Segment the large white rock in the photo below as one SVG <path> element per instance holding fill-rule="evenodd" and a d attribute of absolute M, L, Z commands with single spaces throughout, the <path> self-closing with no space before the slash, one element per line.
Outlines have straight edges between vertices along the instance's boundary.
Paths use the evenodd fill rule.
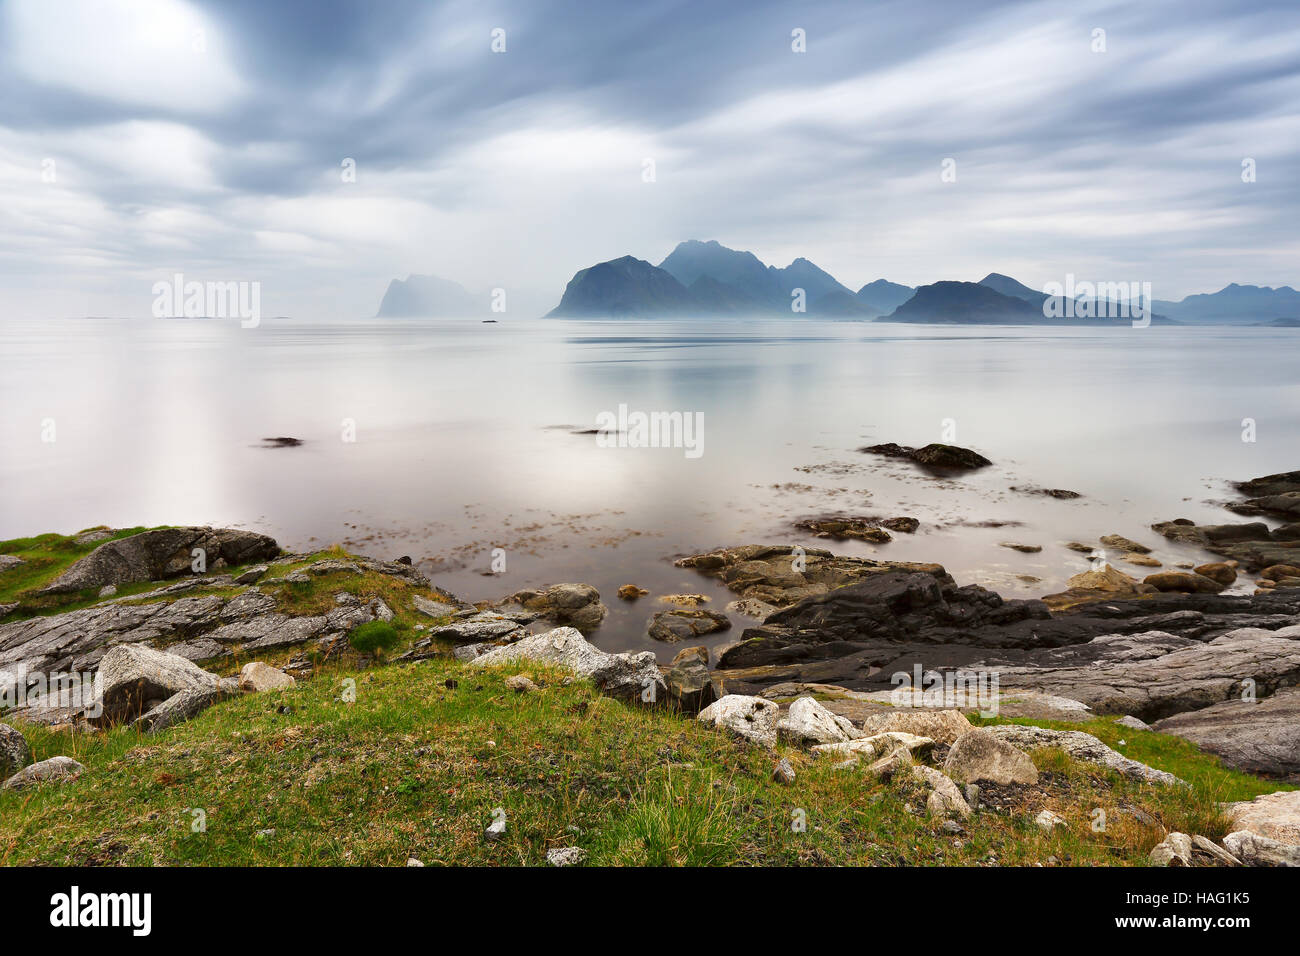
<path fill-rule="evenodd" d="M 1239 830 L 1228 834 L 1222 841 L 1227 850 L 1244 863 L 1253 866 L 1276 866 L 1295 867 L 1300 866 L 1300 846 L 1281 842 L 1248 830 Z"/>
<path fill-rule="evenodd" d="M 512 644 L 489 651 L 471 661 L 469 666 L 482 667 L 493 666 L 525 660 L 564 667 L 574 672 L 577 676 L 589 679 L 606 695 L 633 702 L 657 703 L 664 701 L 667 689 L 653 652 L 625 653 L 605 653 L 587 642 L 580 632 L 571 627 L 560 627 L 539 635 L 524 638 Z"/>
<path fill-rule="evenodd" d="M 788 711 L 778 722 L 777 728 L 779 737 L 798 745 L 807 746 L 848 741 L 862 736 L 848 719 L 833 713 L 811 697 L 800 697 L 791 704 Z"/>
<path fill-rule="evenodd" d="M 239 676 L 239 687 L 242 692 L 258 692 L 274 690 L 293 686 L 296 682 L 294 678 L 280 670 L 260 661 L 256 661 L 246 664 L 241 670 Z"/>
<path fill-rule="evenodd" d="M 1149 854 L 1149 863 L 1154 866 L 1177 867 L 1192 867 L 1192 838 L 1186 834 L 1178 832 L 1171 832 L 1166 836 L 1165 840 L 1153 847 Z"/>
<path fill-rule="evenodd" d="M 1248 830 L 1265 837 L 1287 844 L 1300 845 L 1300 791 L 1280 791 L 1262 795 L 1253 800 L 1226 804 L 1222 807 L 1233 822 L 1233 829 Z"/>
<path fill-rule="evenodd" d="M 811 749 L 814 756 L 833 756 L 856 762 L 862 759 L 877 761 L 903 750 L 915 755 L 920 756 L 932 749 L 934 743 L 932 739 L 901 732 L 891 731 L 849 741 L 814 746 Z"/>
<path fill-rule="evenodd" d="M 185 658 L 158 650 L 143 644 L 123 644 L 112 647 L 102 658 L 96 680 L 97 698 L 95 703 L 102 704 L 103 712 L 99 719 L 111 721 L 138 716 L 148 709 L 147 704 L 153 701 L 161 702 L 182 691 L 215 687 L 218 681 L 217 676 L 202 669 Z"/>
<path fill-rule="evenodd" d="M 765 747 L 774 747 L 777 740 L 777 727 L 781 708 L 775 703 L 759 697 L 740 695 L 726 695 L 704 709 L 697 715 L 697 719 L 711 726 L 727 731 L 740 738 Z"/>
<path fill-rule="evenodd" d="M 864 721 L 862 729 L 865 735 L 894 731 L 903 732 L 932 739 L 937 743 L 952 745 L 958 737 L 972 729 L 970 721 L 959 710 L 926 711 L 902 708 L 895 712 L 868 716 Z"/>
<path fill-rule="evenodd" d="M 953 780 L 968 783 L 987 781 L 998 784 L 1035 784 L 1038 779 L 1037 769 L 1028 755 L 1014 746 L 996 737 L 983 728 L 975 728 L 960 736 L 952 746 L 945 762 L 944 771 Z"/>
<path fill-rule="evenodd" d="M 950 777 L 938 770 L 924 765 L 916 765 L 911 768 L 912 775 L 932 790 L 927 799 L 927 810 L 930 815 L 937 818 L 956 816 L 963 818 L 969 817 L 972 810 Z"/>

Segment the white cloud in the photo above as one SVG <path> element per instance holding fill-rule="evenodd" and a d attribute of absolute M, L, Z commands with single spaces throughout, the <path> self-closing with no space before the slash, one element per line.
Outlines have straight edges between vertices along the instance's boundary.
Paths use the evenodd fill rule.
<path fill-rule="evenodd" d="M 240 97 L 245 86 L 227 56 L 222 35 L 213 22 L 189 3 L 177 0 L 12 0 L 4 8 L 5 33 L 8 38 L 8 58 L 21 74 L 38 83 L 135 106 L 196 113 L 211 113 L 223 110 Z"/>

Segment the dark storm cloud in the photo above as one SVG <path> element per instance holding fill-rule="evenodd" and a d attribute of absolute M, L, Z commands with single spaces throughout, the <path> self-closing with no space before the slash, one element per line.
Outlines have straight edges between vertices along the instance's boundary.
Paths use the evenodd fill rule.
<path fill-rule="evenodd" d="M 805 254 L 853 286 L 881 276 L 914 283 L 1007 270 L 1036 285 L 1068 269 L 1150 277 L 1167 298 L 1236 281 L 1287 282 L 1296 249 L 1300 13 L 1292 3 L 684 3 L 293 2 L 138 0 L 129 17 L 121 1 L 9 2 L 4 5 L 0 153 L 10 184 L 0 237 L 12 274 L 38 277 L 8 295 L 38 311 L 50 281 L 111 291 L 176 266 L 266 272 L 286 312 L 369 310 L 387 278 L 411 270 L 437 272 L 474 286 L 506 281 L 557 292 L 574 268 L 629 252 L 657 261 L 678 238 L 718 238 L 780 264 Z M 45 159 L 57 161 L 59 180 L 34 187 Z M 940 184 L 939 164 L 954 157 L 958 182 Z M 1239 164 L 1256 159 L 1259 182 L 1242 184 Z M 340 162 L 357 161 L 357 183 L 340 183 Z M 507 53 L 490 52 L 491 29 L 505 29 Z M 807 31 L 807 53 L 791 52 L 792 29 Z M 656 183 L 640 182 L 645 158 L 656 161 Z M 1106 52 L 1093 51 L 1093 30 L 1105 29 Z"/>

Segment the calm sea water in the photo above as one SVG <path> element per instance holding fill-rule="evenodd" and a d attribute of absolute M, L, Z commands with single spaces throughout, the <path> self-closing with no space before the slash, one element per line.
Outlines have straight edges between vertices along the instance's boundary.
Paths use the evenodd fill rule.
<path fill-rule="evenodd" d="M 1150 544 L 1168 562 L 1203 556 L 1166 546 L 1147 526 L 1160 519 L 1235 520 L 1213 502 L 1232 497 L 1227 481 L 1300 467 L 1300 332 L 1268 329 L 972 329 L 819 322 L 360 321 L 349 325 L 267 320 L 256 329 L 205 321 L 79 320 L 0 324 L 0 539 L 105 524 L 207 523 L 255 528 L 298 550 L 340 542 L 380 558 L 411 554 L 438 583 L 469 600 L 499 597 L 525 586 L 577 580 L 597 586 L 614 612 L 595 639 L 609 648 L 653 646 L 644 634 L 653 598 L 629 606 L 613 598 L 618 584 L 711 594 L 718 609 L 730 598 L 714 583 L 671 566 L 675 555 L 740 543 L 800 543 L 852 554 L 943 562 L 955 576 L 1019 597 L 1049 593 L 1088 563 L 1060 544 L 1116 531 Z M 680 448 L 608 448 L 576 433 L 622 404 L 631 410 L 703 413 L 703 454 L 693 459 Z M 922 444 L 943 439 L 945 425 L 996 465 L 958 480 L 942 480 L 853 450 L 876 441 Z M 818 541 L 791 529 L 797 518 L 832 513 L 917 516 L 922 530 L 879 546 Z M 1063 502 L 1010 492 L 1012 484 L 1069 488 L 1086 497 Z M 304 440 L 298 448 L 261 448 L 262 437 L 285 435 Z M 999 546 L 1004 540 L 1044 546 L 1040 554 L 1021 554 Z M 486 576 L 496 546 L 505 550 L 506 573 Z M 1256 442 L 1242 441 L 1246 418 L 1255 420 Z M 973 527 L 987 521 L 1022 521 L 1019 527 Z"/>

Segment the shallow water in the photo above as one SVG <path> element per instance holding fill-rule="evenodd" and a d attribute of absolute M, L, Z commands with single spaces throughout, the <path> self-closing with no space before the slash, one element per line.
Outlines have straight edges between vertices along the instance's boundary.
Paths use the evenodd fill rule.
<path fill-rule="evenodd" d="M 613 597 L 618 584 L 711 594 L 718 609 L 730 598 L 720 586 L 670 563 L 676 555 L 741 543 L 796 543 L 875 557 L 942 562 L 960 582 L 981 582 L 1011 597 L 1058 591 L 1088 560 L 1060 546 L 1114 532 L 1146 542 L 1167 563 L 1206 555 L 1169 546 L 1147 527 L 1166 518 L 1239 521 L 1214 503 L 1234 497 L 1227 481 L 1300 467 L 1300 377 L 1295 330 L 1211 328 L 1083 329 L 915 327 L 807 320 L 778 322 L 362 321 L 350 325 L 268 320 L 256 329 L 205 321 L 71 320 L 0 324 L 0 539 L 105 524 L 220 524 L 263 530 L 297 551 L 339 542 L 381 558 L 409 554 L 441 585 L 469 600 L 500 597 L 522 587 L 573 579 L 597 586 L 613 612 L 594 640 L 607 648 L 649 647 L 644 628 L 655 598 L 628 605 Z M 624 403 L 631 411 L 703 412 L 702 455 L 690 459 L 682 448 L 601 448 L 595 436 L 573 434 Z M 933 479 L 908 464 L 857 453 L 859 446 L 887 441 L 918 445 L 947 438 L 985 453 L 996 465 L 958 479 Z M 830 513 L 917 516 L 922 528 L 885 545 L 825 542 L 792 530 L 794 519 Z M 1018 484 L 1076 490 L 1085 498 L 1065 501 L 1010 492 Z M 261 438 L 283 435 L 304 439 L 298 448 L 261 448 Z M 506 573 L 486 576 L 493 547 L 505 548 Z M 1004 540 L 1044 546 L 1026 556 L 999 546 Z M 1257 441 L 1242 441 L 1244 418 L 1256 420 Z M 970 527 L 991 520 L 1024 522 L 1021 527 Z M 344 419 L 355 421 L 355 441 L 344 441 Z"/>

